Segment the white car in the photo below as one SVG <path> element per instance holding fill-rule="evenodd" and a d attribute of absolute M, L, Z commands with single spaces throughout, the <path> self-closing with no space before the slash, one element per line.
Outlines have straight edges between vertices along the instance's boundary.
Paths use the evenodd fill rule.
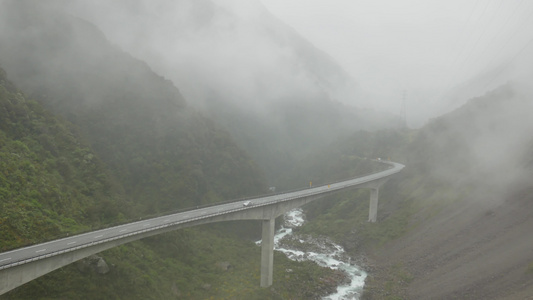
<path fill-rule="evenodd" d="M 243 201 L 243 206 L 246 207 L 251 205 L 253 203 L 250 201 L 245 201 L 244 203 Z"/>

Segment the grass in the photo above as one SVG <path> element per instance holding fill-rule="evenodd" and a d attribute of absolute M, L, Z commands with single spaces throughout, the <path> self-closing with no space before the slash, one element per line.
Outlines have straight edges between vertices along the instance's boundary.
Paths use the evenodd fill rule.
<path fill-rule="evenodd" d="M 295 262 L 290 260 L 281 253 L 275 252 L 274 265 L 274 282 L 270 288 L 259 288 L 260 276 L 260 255 L 261 249 L 250 240 L 241 239 L 221 230 L 207 226 L 185 229 L 137 241 L 108 250 L 99 254 L 105 259 L 111 270 L 108 274 L 102 275 L 93 272 L 83 273 L 78 269 L 76 264 L 71 264 L 28 283 L 0 297 L 1 299 L 166 299 L 307 299 L 311 295 L 323 295 L 325 291 L 335 288 L 327 278 L 332 277 L 334 271 L 311 262 Z M 219 262 L 228 262 L 231 266 L 228 270 L 224 270 L 219 266 Z"/>

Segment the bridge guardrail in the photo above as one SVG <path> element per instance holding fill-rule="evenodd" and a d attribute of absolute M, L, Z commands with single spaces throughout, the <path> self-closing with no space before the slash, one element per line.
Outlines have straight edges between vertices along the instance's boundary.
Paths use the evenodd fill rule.
<path fill-rule="evenodd" d="M 285 194 L 297 192 L 331 185 L 339 181 L 333 181 L 318 185 L 315 187 L 306 187 L 295 189 L 282 191 L 275 193 L 267 193 L 259 195 L 243 197 L 219 202 L 205 204 L 192 207 L 187 207 L 155 214 L 151 214 L 141 218 L 138 221 L 146 220 L 190 211 L 203 208 L 207 208 L 220 205 L 229 204 L 237 202 Z M 125 222 L 108 223 L 104 226 L 96 228 L 92 228 L 88 230 L 75 233 L 75 235 L 80 235 L 101 230 L 103 230 L 135 222 L 134 220 L 129 220 Z M 52 241 L 64 239 L 74 235 L 66 235 L 51 240 L 47 240 L 26 245 L 19 247 L 6 250 L 2 252 L 8 252 L 19 249 Z M 380 173 L 385 171 L 379 171 L 377 172 L 370 172 L 355 176 L 341 181 L 347 181 Z M 391 170 L 394 166 L 392 163 L 385 161 L 374 161 L 378 163 L 389 165 Z M 288 198 L 277 202 L 290 200 L 294 198 Z M 3 269 L 0 265 L 0 270 Z"/>

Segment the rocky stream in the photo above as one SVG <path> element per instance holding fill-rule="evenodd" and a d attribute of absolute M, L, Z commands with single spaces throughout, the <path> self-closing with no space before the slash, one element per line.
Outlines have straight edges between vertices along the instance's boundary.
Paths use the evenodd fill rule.
<path fill-rule="evenodd" d="M 336 244 L 327 237 L 314 237 L 304 234 L 297 234 L 293 233 L 293 229 L 302 225 L 305 221 L 305 215 L 301 209 L 295 209 L 284 215 L 284 223 L 281 228 L 277 231 L 274 238 L 275 242 L 275 250 L 282 252 L 290 259 L 297 261 L 311 260 L 321 266 L 344 272 L 347 276 L 347 280 L 337 287 L 337 292 L 323 297 L 324 300 L 351 300 L 360 298 L 363 288 L 365 279 L 367 275 L 361 268 L 354 264 L 341 246 Z M 258 241 L 259 246 L 261 241 Z"/>

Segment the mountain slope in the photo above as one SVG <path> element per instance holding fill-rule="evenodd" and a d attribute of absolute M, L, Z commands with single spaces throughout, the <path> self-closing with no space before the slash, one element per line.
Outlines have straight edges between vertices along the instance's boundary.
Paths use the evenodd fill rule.
<path fill-rule="evenodd" d="M 67 5 L 70 12 L 98 24 L 111 39 L 136 56 L 146 61 L 159 73 L 171 79 L 179 87 L 191 104 L 202 109 L 231 132 L 239 146 L 246 150 L 265 172 L 270 185 L 281 186 L 278 175 L 299 167 L 297 163 L 303 155 L 321 148 L 340 137 L 360 129 L 373 129 L 397 125 L 393 117 L 357 107 L 361 97 L 357 86 L 344 70 L 327 55 L 297 34 L 293 29 L 276 19 L 258 1 L 193 1 L 189 0 L 165 1 L 156 4 L 143 1 L 118 1 L 110 2 L 78 1 Z"/>
<path fill-rule="evenodd" d="M 27 89 L 37 101 L 29 101 L 1 76 L 0 100 L 0 198 L 1 202 L 0 227 L 3 247 L 13 247 L 109 224 L 181 207 L 205 204 L 263 191 L 263 180 L 257 168 L 232 140 L 229 134 L 189 107 L 173 85 L 153 72 L 144 64 L 111 45 L 93 25 L 54 10 L 45 2 L 0 1 L 0 63 L 12 72 L 17 84 Z M 317 298 L 335 288 L 335 272 L 310 263 L 292 262 L 282 255 L 276 255 L 275 278 L 273 289 L 259 288 L 260 247 L 241 237 L 257 234 L 260 223 L 237 223 L 182 230 L 120 246 L 43 276 L 0 297 L 4 299 L 116 299 L 227 298 L 256 299 L 289 297 L 298 298 Z M 94 261 L 106 260 L 110 272 L 102 274 L 95 271 Z M 41 106 L 61 115 L 76 125 L 60 122 Z M 86 143 L 76 139 L 79 133 Z M 228 227 L 236 230 L 230 234 Z"/>
<path fill-rule="evenodd" d="M 528 249 L 533 240 L 527 232 L 533 225 L 533 186 L 530 181 L 533 170 L 528 162 L 533 154 L 531 132 L 533 125 L 529 116 L 531 109 L 531 96 L 519 85 L 507 85 L 484 96 L 471 100 L 461 108 L 436 120 L 424 128 L 412 147 L 411 166 L 422 174 L 429 174 L 432 180 L 446 184 L 452 189 L 465 191 L 458 199 L 444 206 L 432 217 L 422 221 L 405 237 L 391 244 L 382 254 L 390 257 L 393 262 L 401 261 L 414 276 L 408 290 L 411 299 L 429 298 L 446 299 L 457 297 L 468 299 L 500 299 L 533 287 L 533 281 L 530 275 L 529 264 L 533 261 L 533 257 Z M 418 213 L 419 221 L 425 213 Z M 438 198 L 432 201 L 447 200 Z"/>
<path fill-rule="evenodd" d="M 121 219 L 118 207 L 123 206 L 122 212 L 127 211 L 121 190 L 107 171 L 105 166 L 82 140 L 72 125 L 57 119 L 34 101 L 28 99 L 7 80 L 5 72 L 0 68 L 0 202 L 1 206 L 0 223 L 0 251 L 28 244 L 61 237 L 68 233 L 80 232 L 96 226 Z"/>
<path fill-rule="evenodd" d="M 367 223 L 369 192 L 364 190 L 340 195 L 325 204 L 309 206 L 307 214 L 310 222 L 302 228 L 302 232 L 323 234 L 333 237 L 356 257 L 367 257 L 360 261 L 370 273 L 365 288 L 364 299 L 452 299 L 521 299 L 533 291 L 532 256 L 530 249 L 533 239 L 529 232 L 533 225 L 533 163 L 533 123 L 529 115 L 533 109 L 532 95 L 526 86 L 517 83 L 505 85 L 481 97 L 471 99 L 461 108 L 433 120 L 420 130 L 359 133 L 331 148 L 327 157 L 357 157 L 380 156 L 404 163 L 406 168 L 381 188 L 378 213 L 378 223 Z M 341 172 L 343 168 L 337 167 L 332 173 Z"/>
<path fill-rule="evenodd" d="M 533 185 L 530 180 L 533 170 L 530 163 L 533 152 L 531 133 L 533 124 L 529 115 L 532 110 L 531 96 L 523 86 L 518 84 L 504 86 L 483 96 L 471 100 L 461 108 L 434 120 L 422 129 L 409 147 L 407 164 L 409 169 L 400 179 L 400 204 L 385 203 L 385 207 L 393 205 L 392 214 L 403 214 L 406 230 L 402 236 L 389 242 L 375 254 L 377 274 L 368 286 L 367 299 L 379 299 L 387 280 L 397 282 L 387 288 L 388 292 L 399 293 L 410 299 L 448 299 L 452 298 L 471 299 L 522 299 L 520 295 L 533 290 L 533 278 L 530 271 L 533 258 L 528 245 L 533 244 L 533 238 L 527 233 L 533 225 Z"/>
<path fill-rule="evenodd" d="M 126 189 L 127 196 L 143 210 L 153 212 L 209 203 L 223 199 L 229 199 L 261 191 L 262 183 L 256 167 L 250 162 L 245 153 L 236 147 L 227 133 L 217 128 L 212 122 L 188 107 L 179 92 L 171 82 L 157 75 L 144 64 L 111 45 L 99 31 L 87 22 L 53 11 L 47 11 L 47 5 L 26 7 L 13 2 L 8 15 L 2 19 L 4 29 L 0 38 L 0 62 L 17 83 L 52 110 L 76 124 L 98 154 L 110 167 Z M 231 184 L 230 179 L 241 184 Z"/>
<path fill-rule="evenodd" d="M 448 91 L 439 99 L 440 103 L 432 103 L 435 112 L 448 112 L 461 106 L 470 98 L 481 96 L 488 91 L 495 89 L 501 85 L 509 82 L 513 82 L 523 84 L 527 84 L 532 75 L 533 57 L 530 56 L 533 51 L 533 41 L 530 40 L 522 49 L 513 56 L 509 57 L 506 61 L 496 66 L 490 68 L 460 85 L 459 85 Z"/>

